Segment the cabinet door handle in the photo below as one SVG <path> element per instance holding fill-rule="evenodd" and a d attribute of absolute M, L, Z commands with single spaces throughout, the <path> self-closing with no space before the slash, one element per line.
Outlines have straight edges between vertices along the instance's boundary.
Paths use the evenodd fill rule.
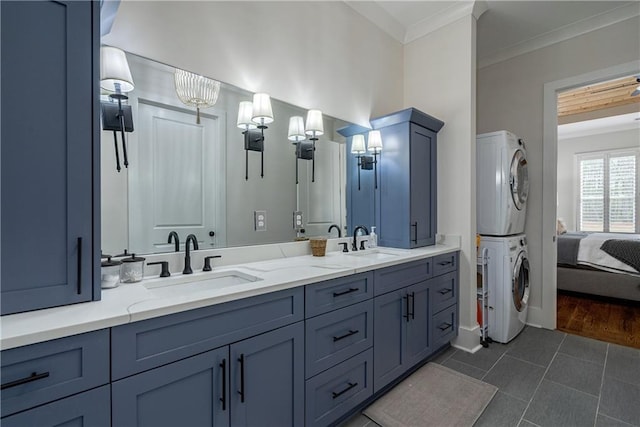
<path fill-rule="evenodd" d="M 448 293 L 452 292 L 452 289 L 450 288 L 443 288 L 438 291 L 438 293 L 442 295 L 446 295 Z"/>
<path fill-rule="evenodd" d="M 403 315 L 403 316 L 408 323 L 410 319 L 409 304 L 409 295 L 407 295 L 402 298 L 405 300 L 405 309 L 406 315 Z"/>
<path fill-rule="evenodd" d="M 336 297 L 359 291 L 359 288 L 349 288 L 348 290 L 340 292 L 335 292 L 333 293 L 333 297 Z"/>
<path fill-rule="evenodd" d="M 226 358 L 222 360 L 222 361 L 219 365 L 222 371 L 222 397 L 219 399 L 222 403 L 222 410 L 225 411 L 226 409 L 226 390 L 227 386 L 226 381 Z"/>
<path fill-rule="evenodd" d="M 244 373 L 244 354 L 241 354 L 238 360 L 240 364 L 240 389 L 238 392 L 240 395 L 241 399 L 241 403 L 244 403 L 245 399 L 245 394 Z"/>
<path fill-rule="evenodd" d="M 409 295 L 411 298 L 411 302 L 412 300 L 411 307 L 411 318 L 414 319 L 415 319 L 415 292 L 413 292 Z"/>
<path fill-rule="evenodd" d="M 417 244 L 418 242 L 418 223 L 417 221 L 410 225 L 414 228 L 414 239 L 412 239 L 413 242 Z"/>
<path fill-rule="evenodd" d="M 78 250 L 77 257 L 77 293 L 79 296 L 82 292 L 82 248 L 83 238 L 78 236 L 77 241 L 77 252 Z"/>
<path fill-rule="evenodd" d="M 43 373 L 38 374 L 34 371 L 30 376 L 17 380 L 0 385 L 0 390 L 3 390 L 17 386 L 25 384 L 45 378 L 49 377 L 50 373 L 48 371 Z"/>
<path fill-rule="evenodd" d="M 444 323 L 437 327 L 442 331 L 445 331 L 453 326 L 451 323 Z"/>
<path fill-rule="evenodd" d="M 454 263 L 451 261 L 442 261 L 444 262 L 439 262 L 438 265 L 443 266 L 449 265 Z"/>
<path fill-rule="evenodd" d="M 343 335 L 338 337 L 334 336 L 333 339 L 334 342 L 336 342 L 346 338 L 353 335 L 357 334 L 360 331 L 358 330 L 349 330 L 349 332 Z"/>
<path fill-rule="evenodd" d="M 335 399 L 341 395 L 347 392 L 358 385 L 358 383 L 356 382 L 354 383 L 348 382 L 348 386 L 343 390 L 339 392 L 332 392 L 332 396 L 334 400 Z"/>

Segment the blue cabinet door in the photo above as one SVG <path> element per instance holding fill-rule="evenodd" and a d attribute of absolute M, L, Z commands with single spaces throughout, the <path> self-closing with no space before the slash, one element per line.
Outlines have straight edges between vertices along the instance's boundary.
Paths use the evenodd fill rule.
<path fill-rule="evenodd" d="M 110 385 L 106 385 L 101 387 L 47 404 L 18 414 L 2 418 L 1 423 L 3 427 L 22 427 L 26 426 L 51 427 L 111 427 Z"/>
<path fill-rule="evenodd" d="M 407 301 L 405 288 L 373 298 L 374 300 L 374 393 L 378 391 L 402 374 L 405 369 L 404 363 L 406 347 Z"/>
<path fill-rule="evenodd" d="M 191 426 L 229 426 L 229 398 L 228 379 L 229 367 L 228 346 L 214 350 L 138 374 L 112 383 L 112 417 L 114 426 L 160 427 Z"/>
<path fill-rule="evenodd" d="M 1 250 L 2 254 L 1 285 L 1 315 L 90 300 L 99 298 L 99 257 L 93 246 L 99 240 L 95 234 L 100 228 L 95 215 L 99 182 L 92 179 L 94 164 L 97 170 L 99 148 L 97 131 L 99 15 L 98 2 L 82 1 L 1 1 L 0 5 L 1 25 L 2 101 L 1 118 Z"/>
<path fill-rule="evenodd" d="M 426 280 L 406 288 L 406 294 L 408 299 L 409 319 L 406 323 L 407 333 L 405 360 L 406 368 L 410 368 L 424 359 L 430 354 L 431 335 L 430 322 L 431 318 L 430 305 L 430 288 L 431 280 Z"/>
<path fill-rule="evenodd" d="M 409 240 L 411 248 L 436 244 L 435 243 L 437 208 L 437 198 L 436 193 L 437 189 L 436 158 L 436 133 L 411 122 L 409 138 L 410 142 L 410 222 L 409 227 L 411 235 Z"/>
<path fill-rule="evenodd" d="M 300 322 L 230 345 L 231 369 L 231 425 L 236 426 L 275 427 L 300 426 L 304 425 L 304 322 Z"/>

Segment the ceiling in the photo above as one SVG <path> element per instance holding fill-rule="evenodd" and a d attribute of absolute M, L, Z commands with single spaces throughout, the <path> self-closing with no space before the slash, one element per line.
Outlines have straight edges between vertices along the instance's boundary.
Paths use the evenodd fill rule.
<path fill-rule="evenodd" d="M 478 18 L 477 27 L 477 56 L 479 68 L 519 54 L 545 46 L 640 14 L 640 1 L 439 1 L 430 1 L 347 1 L 346 3 L 400 42 L 408 43 L 472 12 Z"/>

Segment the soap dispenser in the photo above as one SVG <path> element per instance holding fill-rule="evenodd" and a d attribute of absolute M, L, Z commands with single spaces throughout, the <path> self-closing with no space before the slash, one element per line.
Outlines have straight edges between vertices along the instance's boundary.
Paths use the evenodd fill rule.
<path fill-rule="evenodd" d="M 368 244 L 369 248 L 373 248 L 377 247 L 377 235 L 375 232 L 376 228 L 375 226 L 371 226 L 371 231 L 369 235 L 368 242 Z"/>

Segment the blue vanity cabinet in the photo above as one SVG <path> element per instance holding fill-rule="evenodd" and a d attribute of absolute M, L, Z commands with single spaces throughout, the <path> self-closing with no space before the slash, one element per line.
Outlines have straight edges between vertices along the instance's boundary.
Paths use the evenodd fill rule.
<path fill-rule="evenodd" d="M 114 382 L 112 387 L 113 426 L 163 427 L 186 426 L 211 426 L 222 427 L 229 426 L 229 347 L 225 347 L 207 352 Z"/>
<path fill-rule="evenodd" d="M 437 229 L 437 132 L 444 126 L 443 122 L 413 108 L 371 120 L 372 127 L 381 131 L 383 146 L 378 165 L 379 177 L 379 187 L 378 191 L 379 205 L 377 219 L 380 246 L 404 248 L 414 248 L 435 244 L 435 237 Z"/>
<path fill-rule="evenodd" d="M 111 427 L 110 385 L 106 385 L 77 395 L 69 397 L 23 412 L 3 418 L 0 423 L 4 427 L 23 427 L 27 426 L 48 427 Z"/>
<path fill-rule="evenodd" d="M 100 295 L 99 220 L 99 178 L 99 155 L 98 90 L 99 56 L 99 1 L 1 1 L 0 6 L 1 24 L 2 102 L 1 119 L 1 250 L 2 254 L 1 285 L 1 315 L 98 299 Z"/>
<path fill-rule="evenodd" d="M 300 322 L 230 345 L 231 375 L 230 403 L 231 411 L 231 425 L 235 427 L 250 426 L 267 426 L 294 427 L 304 425 L 304 322 Z"/>

